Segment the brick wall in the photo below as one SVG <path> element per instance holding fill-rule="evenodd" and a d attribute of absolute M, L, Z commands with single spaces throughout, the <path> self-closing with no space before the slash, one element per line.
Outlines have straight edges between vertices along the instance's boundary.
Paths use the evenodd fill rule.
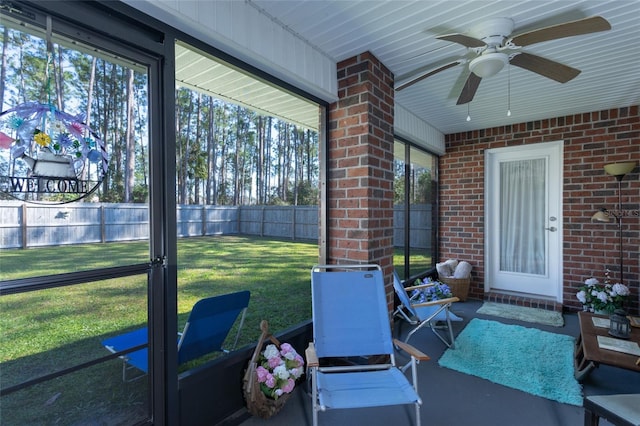
<path fill-rule="evenodd" d="M 338 89 L 339 101 L 329 106 L 329 169 L 327 193 L 328 203 L 328 263 L 376 263 L 382 267 L 389 283 L 392 270 L 393 240 L 393 118 L 394 103 L 393 76 L 369 51 L 338 63 Z"/>
<path fill-rule="evenodd" d="M 618 210 L 617 180 L 604 172 L 603 167 L 607 163 L 633 161 L 640 165 L 640 118 L 638 106 L 623 108 L 575 115 L 450 135 L 446 137 L 446 155 L 440 158 L 440 260 L 455 258 L 469 261 L 474 267 L 470 296 L 482 299 L 484 295 L 484 151 L 488 149 L 560 140 L 564 140 L 563 227 L 564 307 L 573 310 L 582 307 L 574 295 L 587 277 L 594 275 L 603 281 L 605 268 L 610 268 L 613 280 L 619 278 L 618 225 L 612 224 L 591 223 L 591 215 L 603 207 Z M 623 220 L 624 280 L 632 292 L 630 310 L 638 313 L 640 262 L 640 217 L 635 213 L 640 207 L 640 195 L 639 166 L 622 181 L 622 205 L 626 215 Z"/>

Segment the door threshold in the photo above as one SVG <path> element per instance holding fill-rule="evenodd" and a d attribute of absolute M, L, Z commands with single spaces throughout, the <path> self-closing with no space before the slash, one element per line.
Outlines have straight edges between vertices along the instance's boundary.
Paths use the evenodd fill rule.
<path fill-rule="evenodd" d="M 559 312 L 562 312 L 563 308 L 562 304 L 552 299 L 546 299 L 540 296 L 527 295 L 527 296 L 520 294 L 521 295 L 492 291 L 484 294 L 484 301 L 490 302 L 507 304 L 519 306 L 536 308 Z"/>

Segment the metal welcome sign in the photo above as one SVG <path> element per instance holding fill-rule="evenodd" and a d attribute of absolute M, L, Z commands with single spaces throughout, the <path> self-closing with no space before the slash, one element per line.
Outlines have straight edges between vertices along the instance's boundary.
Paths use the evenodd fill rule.
<path fill-rule="evenodd" d="M 103 140 L 86 124 L 83 116 L 65 113 L 48 104 L 27 102 L 0 113 L 0 192 L 21 200 L 31 202 L 65 203 L 84 198 L 98 188 L 108 169 L 108 155 Z"/>

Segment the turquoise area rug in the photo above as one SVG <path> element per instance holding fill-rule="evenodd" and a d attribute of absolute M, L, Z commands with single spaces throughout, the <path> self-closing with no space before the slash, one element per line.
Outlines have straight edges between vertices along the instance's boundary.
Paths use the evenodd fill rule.
<path fill-rule="evenodd" d="M 464 329 L 455 340 L 455 349 L 447 349 L 439 361 L 440 366 L 489 380 L 489 381 L 545 398 L 572 405 L 582 406 L 583 399 L 581 386 L 574 377 L 573 351 L 575 339 L 570 336 L 547 332 L 536 329 L 475 318 Z"/>
<path fill-rule="evenodd" d="M 477 310 L 477 313 L 524 321 L 529 322 L 542 324 L 559 327 L 564 325 L 563 315 L 559 312 L 536 308 L 518 306 L 500 303 L 488 302 L 484 302 L 482 307 Z"/>

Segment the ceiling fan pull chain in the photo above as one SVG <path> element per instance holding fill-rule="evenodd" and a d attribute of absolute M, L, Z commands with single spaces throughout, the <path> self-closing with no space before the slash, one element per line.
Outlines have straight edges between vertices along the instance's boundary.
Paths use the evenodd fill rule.
<path fill-rule="evenodd" d="M 510 102 L 510 64 L 507 65 L 508 81 L 508 104 L 507 117 L 510 117 L 511 115 Z"/>

